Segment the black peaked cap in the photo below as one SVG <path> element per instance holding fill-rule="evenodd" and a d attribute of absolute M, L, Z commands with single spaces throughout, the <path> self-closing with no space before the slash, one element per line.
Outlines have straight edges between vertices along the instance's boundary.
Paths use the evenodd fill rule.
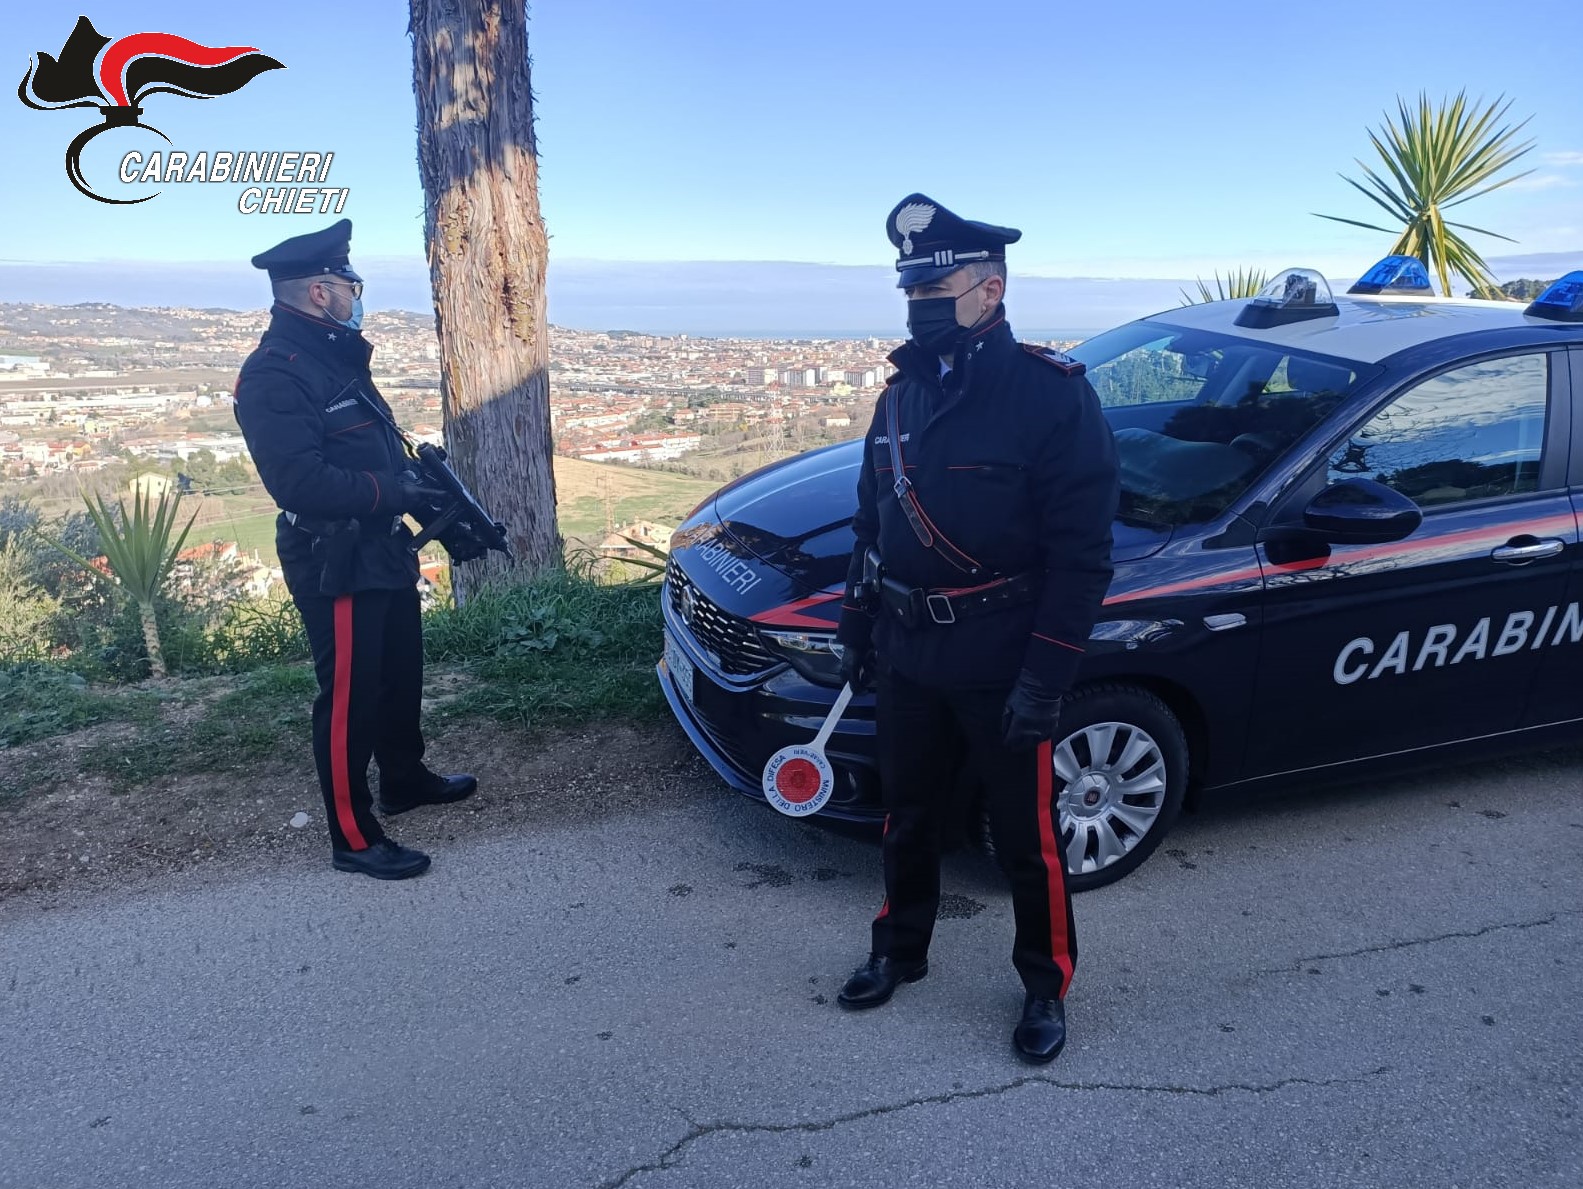
<path fill-rule="evenodd" d="M 897 287 L 906 288 L 938 280 L 967 265 L 979 261 L 1005 261 L 1005 246 L 1022 238 L 1020 230 L 962 218 L 926 195 L 914 193 L 901 200 L 887 216 L 886 228 L 888 236 L 899 252 L 896 268 L 900 274 Z"/>
<path fill-rule="evenodd" d="M 357 281 L 363 280 L 349 265 L 349 248 L 352 230 L 352 220 L 343 218 L 328 228 L 290 238 L 252 257 L 251 262 L 254 267 L 267 270 L 269 278 L 273 281 L 324 275 L 334 275 Z"/>

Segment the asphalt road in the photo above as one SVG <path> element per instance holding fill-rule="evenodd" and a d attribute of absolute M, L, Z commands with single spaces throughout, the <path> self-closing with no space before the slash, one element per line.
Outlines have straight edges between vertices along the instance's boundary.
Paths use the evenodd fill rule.
<path fill-rule="evenodd" d="M 1185 820 L 1164 851 L 1128 880 L 1077 899 L 1081 960 L 1068 1007 L 1073 1039 L 1059 1062 L 1039 1070 L 1018 1064 L 1008 1042 L 1021 994 L 1009 965 L 1010 909 L 992 868 L 965 856 L 951 860 L 930 975 L 876 1012 L 845 1014 L 833 994 L 866 949 L 866 921 L 881 897 L 873 844 L 788 820 L 721 790 L 659 787 L 652 811 L 443 848 L 424 879 L 388 885 L 312 867 L 176 877 L 131 894 L 100 894 L 58 907 L 25 898 L 0 907 L 0 1187 L 410 1187 L 1020 1186 L 1577 1186 L 1583 1183 L 1579 1085 L 1583 1054 L 1583 759 L 1574 754 L 1208 812 Z"/>

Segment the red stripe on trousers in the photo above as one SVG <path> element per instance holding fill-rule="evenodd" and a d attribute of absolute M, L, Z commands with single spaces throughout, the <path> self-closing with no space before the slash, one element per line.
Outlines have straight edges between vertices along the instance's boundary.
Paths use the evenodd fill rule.
<path fill-rule="evenodd" d="M 352 671 L 353 625 L 353 595 L 343 595 L 336 598 L 334 608 L 335 657 L 330 739 L 333 794 L 337 818 L 342 834 L 355 850 L 366 849 L 368 845 L 359 829 L 352 809 L 348 762 L 348 721 Z"/>
<path fill-rule="evenodd" d="M 1074 975 L 1067 925 L 1066 896 L 1064 885 L 1064 859 L 1060 852 L 1059 839 L 1054 826 L 1052 741 L 1046 740 L 1040 744 L 1036 752 L 1038 768 L 1038 811 L 1041 854 L 1047 873 L 1052 957 L 1062 974 L 1060 997 L 1064 997 Z"/>
<path fill-rule="evenodd" d="M 875 919 L 878 920 L 884 919 L 888 914 L 888 895 L 882 902 L 882 906 Z M 890 815 L 887 813 L 882 830 L 882 848 L 885 836 L 888 835 L 888 830 L 890 822 Z"/>

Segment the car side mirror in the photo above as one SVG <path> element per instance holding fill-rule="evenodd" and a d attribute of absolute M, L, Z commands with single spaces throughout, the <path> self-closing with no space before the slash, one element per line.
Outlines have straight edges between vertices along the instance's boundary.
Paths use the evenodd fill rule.
<path fill-rule="evenodd" d="M 1372 479 L 1354 478 L 1332 484 L 1317 495 L 1304 510 L 1304 525 L 1330 542 L 1341 544 L 1366 544 L 1399 541 L 1411 535 L 1422 524 L 1423 512 L 1412 499 Z"/>

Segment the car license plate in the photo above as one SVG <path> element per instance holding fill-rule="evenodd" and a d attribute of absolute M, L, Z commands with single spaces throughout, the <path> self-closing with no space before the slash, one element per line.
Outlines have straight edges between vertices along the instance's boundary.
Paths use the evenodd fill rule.
<path fill-rule="evenodd" d="M 686 701 L 690 703 L 694 701 L 694 666 L 677 641 L 669 634 L 665 634 L 664 659 L 666 668 L 678 690 Z"/>

